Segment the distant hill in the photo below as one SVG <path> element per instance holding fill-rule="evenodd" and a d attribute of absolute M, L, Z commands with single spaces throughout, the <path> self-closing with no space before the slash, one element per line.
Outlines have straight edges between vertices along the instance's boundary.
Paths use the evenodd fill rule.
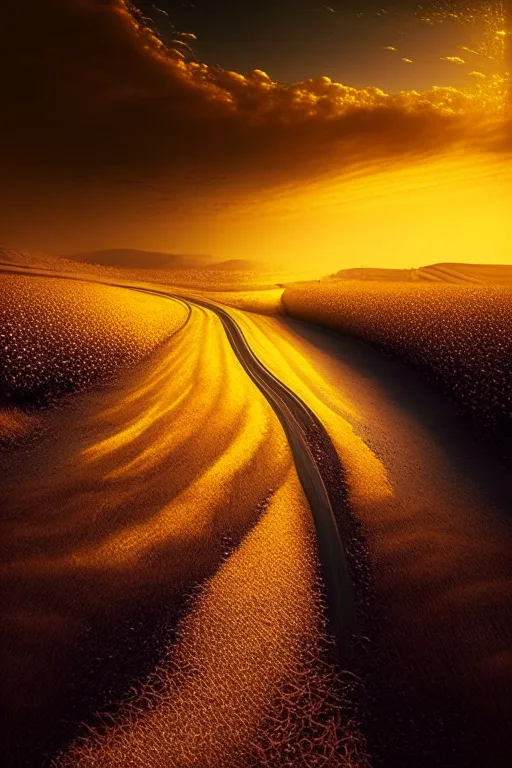
<path fill-rule="evenodd" d="M 213 257 L 207 255 L 185 254 L 178 254 L 130 249 L 109 249 L 61 256 L 63 258 L 72 261 L 106 266 L 136 269 L 149 269 L 153 270 L 172 269 L 195 269 L 203 267 L 212 267 Z"/>
<path fill-rule="evenodd" d="M 354 268 L 338 271 L 329 277 L 333 279 L 403 282 L 419 281 L 424 282 L 440 282 L 460 284 L 491 284 L 512 285 L 512 265 L 488 265 L 453 263 L 439 263 L 417 269 Z"/>
<path fill-rule="evenodd" d="M 0 248 L 0 263 L 4 265 L 12 264 L 14 266 L 24 266 L 34 268 L 52 269 L 57 270 L 71 268 L 74 266 L 72 263 L 56 256 L 38 251 L 32 251 L 8 249 Z"/>
<path fill-rule="evenodd" d="M 0 248 L 0 263 L 4 264 L 10 264 L 18 266 L 21 265 L 35 266 L 42 259 L 48 258 L 45 254 L 41 254 L 38 252 L 31 252 Z"/>
<path fill-rule="evenodd" d="M 471 283 L 512 284 L 512 265 L 487 265 L 473 264 L 439 263 L 418 270 L 424 279 L 439 280 L 443 282 L 464 283 Z"/>

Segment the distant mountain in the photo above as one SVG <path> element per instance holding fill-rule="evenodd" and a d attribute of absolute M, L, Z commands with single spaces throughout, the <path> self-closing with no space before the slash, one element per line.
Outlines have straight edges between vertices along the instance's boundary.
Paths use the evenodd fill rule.
<path fill-rule="evenodd" d="M 512 285 L 512 265 L 494 265 L 451 263 L 440 263 L 414 269 L 356 268 L 341 270 L 331 275 L 330 279 L 405 282 L 417 281 L 422 282 L 440 282 L 460 284 L 480 284 L 485 283 L 489 284 Z"/>
<path fill-rule="evenodd" d="M 61 256 L 62 258 L 78 262 L 84 262 L 104 266 L 138 269 L 162 270 L 167 269 L 194 269 L 212 266 L 213 257 L 207 255 L 185 254 L 178 254 L 130 249 L 109 249 Z"/>

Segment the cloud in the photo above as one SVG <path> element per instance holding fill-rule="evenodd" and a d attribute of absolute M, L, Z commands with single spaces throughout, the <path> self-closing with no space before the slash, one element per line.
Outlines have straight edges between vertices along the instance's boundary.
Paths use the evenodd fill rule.
<path fill-rule="evenodd" d="M 278 83 L 261 70 L 240 74 L 194 60 L 186 51 L 192 34 L 176 36 L 184 45 L 168 47 L 133 17 L 125 0 L 5 0 L 2 11 L 3 33 L 0 48 L 0 84 L 3 112 L 0 163 L 6 180 L 0 194 L 5 213 L 2 223 L 5 232 L 14 232 L 16 222 L 32 221 L 58 209 L 63 232 L 68 219 L 76 223 L 87 210 L 91 230 L 109 215 L 113 221 L 121 216 L 116 205 L 145 221 L 171 211 L 173 220 L 192 207 L 209 204 L 211 211 L 232 197 L 271 189 L 274 185 L 317 177 L 363 163 L 378 163 L 397 157 L 434 152 L 465 139 L 472 97 L 451 88 L 435 88 L 427 93 L 406 92 L 390 95 L 377 88 L 356 89 L 321 76 L 294 83 Z M 122 179 L 140 180 L 137 197 L 118 194 Z"/>
<path fill-rule="evenodd" d="M 462 65 L 466 64 L 466 61 L 460 57 L 456 56 L 443 56 L 445 57 L 441 57 L 441 61 L 443 61 L 454 64 L 458 65 Z"/>

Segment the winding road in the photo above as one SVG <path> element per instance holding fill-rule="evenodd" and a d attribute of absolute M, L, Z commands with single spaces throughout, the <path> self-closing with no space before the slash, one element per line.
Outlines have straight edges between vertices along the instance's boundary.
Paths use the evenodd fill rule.
<path fill-rule="evenodd" d="M 113 287 L 142 292 L 171 300 L 202 307 L 219 318 L 235 355 L 248 375 L 265 397 L 276 414 L 286 434 L 299 479 L 313 514 L 317 538 L 318 550 L 326 589 L 328 617 L 331 631 L 345 652 L 350 652 L 352 635 L 356 632 L 356 614 L 352 584 L 345 552 L 336 520 L 337 507 L 346 504 L 343 471 L 333 444 L 321 421 L 297 395 L 268 370 L 253 352 L 236 320 L 225 310 L 210 302 L 180 294 L 134 285 L 79 277 L 44 269 L 29 269 L 0 262 L 0 273 L 94 282 Z"/>
<path fill-rule="evenodd" d="M 348 666 L 363 678 L 368 691 L 365 733 L 370 751 L 392 768 L 431 768 L 442 759 L 444 768 L 508 765 L 509 748 L 508 703 L 505 682 L 511 668 L 507 599 L 510 593 L 509 524 L 509 483 L 502 468 L 467 438 L 449 404 L 419 381 L 410 371 L 360 343 L 288 318 L 257 315 L 226 309 L 189 290 L 90 278 L 86 280 L 185 303 L 194 319 L 170 354 L 164 351 L 167 367 L 146 369 L 130 385 L 129 397 L 89 398 L 73 422 L 89 439 L 75 442 L 72 465 L 62 464 L 60 483 L 47 497 L 35 541 L 27 550 L 35 558 L 54 542 L 38 544 L 43 535 L 59 541 L 50 512 L 65 503 L 64 526 L 87 506 L 103 510 L 106 475 L 114 498 L 112 519 L 121 518 L 119 557 L 127 557 L 127 593 L 135 592 L 131 548 L 132 539 L 149 552 L 152 542 L 138 517 L 133 525 L 128 511 L 139 504 L 157 536 L 170 485 L 179 475 L 179 461 L 168 441 L 177 426 L 167 401 L 186 392 L 182 382 L 170 397 L 166 385 L 193 356 L 205 366 L 185 384 L 216 389 L 208 412 L 194 427 L 199 451 L 217 436 L 234 404 L 249 416 L 236 424 L 240 453 L 229 454 L 219 445 L 224 461 L 216 477 L 226 487 L 225 472 L 239 464 L 241 475 L 200 524 L 197 540 L 213 552 L 220 535 L 238 520 L 238 505 L 254 510 L 253 496 L 243 499 L 250 478 L 258 474 L 258 501 L 283 481 L 276 468 L 284 455 L 295 479 L 308 525 L 311 511 L 325 586 L 330 627 L 346 660 L 346 650 L 355 651 Z M 248 557 L 241 546 L 235 547 L 227 589 L 217 593 L 230 608 L 226 613 L 211 609 L 209 616 L 220 619 L 206 639 L 222 636 L 227 617 L 235 622 L 237 611 L 231 612 L 231 594 L 243 595 L 242 603 L 258 620 L 251 628 L 251 644 L 267 621 L 269 607 L 285 597 L 292 617 L 301 613 L 288 598 L 290 585 L 303 583 L 293 575 L 289 581 L 278 581 L 259 615 L 252 602 L 266 591 L 254 585 L 256 568 L 266 575 L 299 559 L 296 551 L 274 549 L 284 531 L 265 529 L 264 546 Z M 281 422 L 282 431 L 264 402 L 260 404 L 280 437 L 277 451 L 274 443 L 251 464 L 242 453 L 257 432 L 265 441 L 265 419 L 260 423 L 246 404 L 263 401 L 246 377 L 256 385 Z M 181 538 L 175 535 L 170 555 L 164 548 L 154 572 L 165 574 L 164 605 L 178 563 L 195 564 L 201 553 L 193 544 L 184 559 Z M 98 559 L 84 560 L 82 595 L 104 594 L 112 583 L 111 569 L 98 585 L 88 579 L 118 551 L 103 545 L 104 533 L 99 531 Z M 39 601 L 38 585 L 52 602 L 62 578 L 57 568 L 54 579 L 28 578 L 20 594 L 27 606 Z M 83 281 L 78 275 L 6 264 L 0 265 L 0 272 Z M 200 504 L 211 498 L 207 478 L 203 495 L 195 491 L 193 475 L 183 481 L 189 493 L 186 521 L 193 520 Z M 106 445 L 116 450 L 92 476 L 90 464 L 81 473 L 82 457 Z M 288 544 L 295 542 L 297 497 L 283 496 L 282 519 L 290 524 Z M 134 448 L 119 446 L 111 433 L 138 427 L 149 425 Z M 122 493 L 141 492 L 132 505 L 124 502 L 118 489 L 120 466 L 127 474 Z M 242 554 L 249 589 L 241 589 L 236 557 Z M 57 423 L 60 446 L 71 427 L 64 413 Z M 130 462 L 148 461 L 148 472 L 130 477 Z M 269 668 L 271 630 L 261 648 L 265 668 Z M 234 669 L 253 654 L 252 646 L 241 646 Z M 247 615 L 229 632 L 227 646 L 247 625 Z M 284 624 L 283 642 L 272 658 L 278 658 L 294 633 Z M 34 456 L 33 487 L 40 490 L 39 454 Z M 371 581 L 368 602 L 361 588 L 369 564 Z M 174 506 L 165 524 L 182 524 Z M 100 407 L 101 428 L 88 419 Z M 232 694 L 237 713 L 243 685 Z M 77 528 L 84 537 L 95 525 L 88 523 Z M 132 628 L 132 612 L 127 629 L 119 627 L 129 641 Z M 209 375 L 213 360 L 220 361 L 215 378 Z M 255 665 L 253 681 L 261 679 L 264 669 Z M 71 611 L 66 597 L 60 610 L 65 617 Z M 133 406 L 131 397 L 145 402 L 142 411 Z M 141 640 L 152 635 L 141 622 Z M 53 632 L 44 651 L 56 645 Z M 162 722 L 157 720 L 153 732 L 161 734 Z M 357 549 L 361 529 L 365 550 Z M 86 612 L 79 625 L 89 623 L 90 612 Z M 264 527 L 267 516 L 255 510 Z M 217 687 L 207 687 L 206 702 Z M 180 500 L 181 485 L 171 492 Z M 153 468 L 158 481 L 148 483 Z M 227 386 L 229 376 L 236 378 L 236 385 Z M 92 504 L 87 493 L 98 493 Z M 225 444 L 231 444 L 228 424 Z"/>
<path fill-rule="evenodd" d="M 233 351 L 246 372 L 263 394 L 280 420 L 287 437 L 294 460 L 297 473 L 314 517 L 319 554 L 326 586 L 331 630 L 348 651 L 350 647 L 350 636 L 355 630 L 355 607 L 351 580 L 343 545 L 336 521 L 335 508 L 339 503 L 332 483 L 344 483 L 334 447 L 322 423 L 308 406 L 272 373 L 255 355 L 236 321 L 228 312 L 209 302 L 147 289 L 138 290 L 200 306 L 217 315 L 221 321 Z"/>

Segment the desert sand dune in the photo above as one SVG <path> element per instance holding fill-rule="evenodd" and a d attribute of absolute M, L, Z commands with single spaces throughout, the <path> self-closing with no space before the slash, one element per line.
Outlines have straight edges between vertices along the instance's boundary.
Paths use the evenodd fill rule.
<path fill-rule="evenodd" d="M 508 707 L 507 692 L 511 671 L 509 647 L 512 636 L 509 605 L 512 598 L 512 575 L 509 556 L 511 482 L 503 468 L 478 442 L 470 440 L 454 409 L 441 395 L 431 390 L 410 370 L 361 343 L 294 320 L 252 317 L 244 320 L 240 312 L 239 318 L 258 356 L 320 416 L 336 446 L 347 475 L 350 503 L 363 528 L 367 554 L 358 553 L 357 584 L 366 582 L 364 564 L 371 564 L 370 606 L 367 610 L 367 631 L 375 651 L 381 703 L 370 717 L 385 758 L 391 765 L 431 765 L 425 750 L 443 754 L 443 765 L 506 765 L 508 749 Z M 359 599 L 363 601 L 368 597 L 363 588 Z"/>
<path fill-rule="evenodd" d="M 251 292 L 282 289 L 284 283 L 311 277 L 310 271 L 278 268 L 264 262 L 245 260 L 235 260 L 224 262 L 202 262 L 203 257 L 194 257 L 184 256 L 179 266 L 156 266 L 161 254 L 156 254 L 157 259 L 153 267 L 148 268 L 145 261 L 145 252 L 134 251 L 133 265 L 127 268 L 123 266 L 123 259 L 105 260 L 105 264 L 29 251 L 16 251 L 0 249 L 0 266 L 22 269 L 27 266 L 33 271 L 51 271 L 69 276 L 84 277 L 90 280 L 96 279 L 101 282 L 114 282 L 145 283 L 184 288 L 206 292 L 222 292 L 231 293 L 235 302 L 237 293 L 246 295 Z M 197 264 L 191 263 L 189 258 L 202 260 Z M 163 261 L 170 255 L 162 254 Z M 123 254 L 125 251 L 114 252 Z"/>
<path fill-rule="evenodd" d="M 2 565 L 9 592 L 2 618 L 10 639 L 1 678 L 9 692 L 8 761 L 19 755 L 21 742 L 27 759 L 56 752 L 80 732 L 79 722 L 98 724 L 97 712 L 111 712 L 117 724 L 103 738 L 94 738 L 61 758 L 74 764 L 127 765 L 128 756 L 139 765 L 152 765 L 149 742 L 159 734 L 161 746 L 153 764 L 160 767 L 163 754 L 170 764 L 236 765 L 261 753 L 276 761 L 284 748 L 310 757 L 325 753 L 324 728 L 337 735 L 320 764 L 359 765 L 365 760 L 355 727 L 339 716 L 343 691 L 319 656 L 324 634 L 312 521 L 279 423 L 234 356 L 220 322 L 203 308 L 193 308 L 189 323 L 145 365 L 106 390 L 80 396 L 64 410 L 47 413 L 44 437 L 21 451 L 12 450 L 2 489 L 6 511 L 2 523 Z M 309 725 L 311 700 L 325 719 L 308 747 L 300 735 Z M 207 718 L 224 727 L 200 728 Z M 41 482 L 39 458 L 43 451 L 45 480 Z M 44 657 L 44 671 L 34 675 Z M 175 741 L 176 727 L 184 738 Z"/>
<path fill-rule="evenodd" d="M 118 267 L 128 269 L 166 269 L 197 268 L 210 265 L 213 260 L 212 256 L 191 254 L 179 254 L 131 249 L 109 249 L 109 250 L 85 252 L 61 256 L 66 260 L 80 262 L 84 262 L 95 265 Z"/>
<path fill-rule="evenodd" d="M 14 405 L 47 405 L 64 394 L 83 390 L 106 382 L 118 373 L 139 363 L 185 324 L 188 318 L 188 308 L 179 302 L 163 305 L 163 300 L 136 292 L 127 293 L 121 289 L 97 284 L 14 274 L 0 274 L 0 403 Z"/>
<path fill-rule="evenodd" d="M 510 286 L 494 285 L 371 281 L 326 280 L 320 283 L 305 283 L 288 286 L 282 298 L 285 311 L 290 315 L 371 343 L 381 350 L 402 360 L 421 371 L 428 381 L 449 395 L 482 435 L 486 435 L 504 456 L 510 457 L 512 448 L 512 293 Z"/>
<path fill-rule="evenodd" d="M 23 739 L 27 756 L 63 750 L 58 765 L 93 767 L 184 765 L 233 766 L 280 765 L 285 743 L 293 765 L 367 766 L 367 750 L 397 766 L 429 765 L 431 751 L 446 755 L 445 766 L 478 765 L 484 755 L 498 766 L 507 748 L 505 680 L 510 629 L 504 621 L 510 584 L 504 478 L 498 466 L 467 438 L 452 408 L 411 374 L 367 347 L 298 322 L 228 310 L 259 360 L 309 406 L 326 428 L 344 467 L 350 506 L 360 525 L 339 518 L 355 587 L 360 650 L 355 663 L 370 694 L 365 718 L 367 746 L 349 703 L 353 683 L 324 662 L 325 618 L 312 519 L 278 421 L 233 354 L 219 319 L 203 307 L 193 306 L 188 324 L 145 364 L 107 390 L 81 395 L 65 411 L 48 412 L 44 436 L 9 456 L 2 485 L 7 512 L 2 522 L 3 568 L 8 584 L 4 621 L 10 641 L 3 677 L 10 694 L 12 756 Z M 31 672 L 45 658 L 43 676 Z M 105 728 L 95 712 L 110 714 Z M 97 729 L 79 731 L 81 720 Z M 43 483 L 39 457 L 46 455 Z"/>
<path fill-rule="evenodd" d="M 512 266 L 505 265 L 470 264 L 458 263 L 438 263 L 414 269 L 368 268 L 354 268 L 339 271 L 330 276 L 334 279 L 347 280 L 357 280 L 403 282 L 423 281 L 430 282 L 443 282 L 459 284 L 485 284 L 508 285 L 512 284 Z"/>

